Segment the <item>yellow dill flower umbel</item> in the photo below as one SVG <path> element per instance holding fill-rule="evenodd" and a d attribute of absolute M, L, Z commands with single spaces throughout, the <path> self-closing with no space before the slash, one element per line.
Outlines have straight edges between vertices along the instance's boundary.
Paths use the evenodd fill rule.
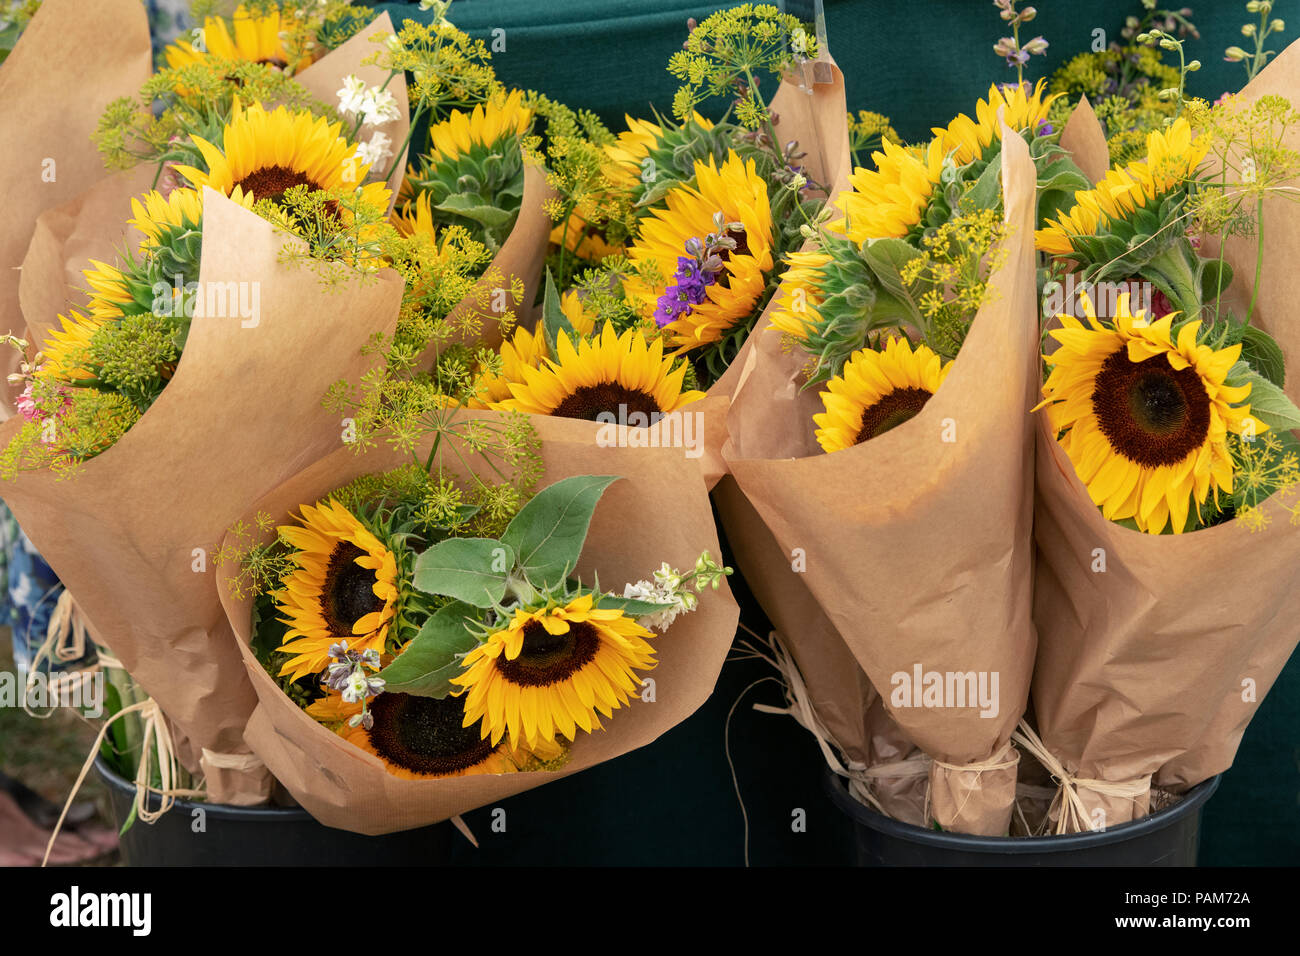
<path fill-rule="evenodd" d="M 607 323 L 596 337 L 577 337 L 577 347 L 566 333 L 558 335 L 555 358 L 542 360 L 536 368 L 521 361 L 515 371 L 520 380 L 507 382 L 511 397 L 491 404 L 490 408 L 595 421 L 604 413 L 621 422 L 628 422 L 634 414 L 645 415 L 647 424 L 704 397 L 703 391 L 682 389 L 687 363 L 663 356 L 663 339 L 658 337 L 648 344 L 642 331 L 629 329 L 620 335 Z"/>
<path fill-rule="evenodd" d="M 289 626 L 280 649 L 291 657 L 280 672 L 293 680 L 323 671 L 330 662 L 329 646 L 345 640 L 350 650 L 383 652 L 389 629 L 396 615 L 399 594 L 396 556 L 358 519 L 339 503 L 331 500 L 315 505 L 303 505 L 299 525 L 282 526 L 277 531 L 295 549 L 289 558 L 297 567 L 282 579 L 282 588 L 272 594 L 281 621 Z"/>
<path fill-rule="evenodd" d="M 272 10 L 264 15 L 251 13 L 244 4 L 239 4 L 229 22 L 229 27 L 225 18 L 208 16 L 204 20 L 202 50 L 182 38 L 165 49 L 164 55 L 169 67 L 180 68 L 212 58 L 224 60 L 245 61 L 269 65 L 282 69 L 294 68 L 295 72 L 313 61 L 311 53 L 293 57 L 285 49 L 281 35 L 284 29 L 279 10 Z"/>
<path fill-rule="evenodd" d="M 719 341 L 727 331 L 750 316 L 766 287 L 768 274 L 774 268 L 773 249 L 774 233 L 766 181 L 757 173 L 753 160 L 744 161 L 733 150 L 719 168 L 713 158 L 695 163 L 695 187 L 684 184 L 673 188 L 665 195 L 664 204 L 642 220 L 639 235 L 630 248 L 627 256 L 635 268 L 659 276 L 654 285 L 642 276 L 633 276 L 624 283 L 628 299 L 654 311 L 673 282 L 679 258 L 685 256 L 687 240 L 702 240 L 716 231 L 715 217 L 720 213 L 725 223 L 739 223 L 742 231 L 729 233 L 738 246 L 723 256 L 723 267 L 715 281 L 704 289 L 705 298 L 662 327 L 679 353 Z"/>
<path fill-rule="evenodd" d="M 1169 525 L 1175 534 L 1185 531 L 1193 508 L 1205 503 L 1211 488 L 1230 495 L 1233 490 L 1233 461 L 1227 440 L 1229 433 L 1263 433 L 1268 427 L 1250 415 L 1250 384 L 1234 387 L 1225 383 L 1229 371 L 1240 356 L 1241 344 L 1218 350 L 1196 342 L 1201 322 L 1184 323 L 1175 340 L 1171 333 L 1174 313 L 1151 324 L 1143 313 L 1131 313 L 1127 294 L 1119 298 L 1113 329 L 1099 321 L 1087 296 L 1082 298 L 1087 325 L 1070 315 L 1059 316 L 1063 327 L 1050 333 L 1060 346 L 1045 359 L 1052 369 L 1043 389 L 1049 422 L 1094 502 L 1108 520 L 1132 519 L 1141 531 L 1159 534 Z"/>
<path fill-rule="evenodd" d="M 1190 125 L 1185 118 L 1179 118 L 1168 129 L 1152 131 L 1147 137 L 1147 154 L 1144 160 L 1109 170 L 1103 180 L 1090 190 L 1077 192 L 1073 208 L 1058 213 L 1057 220 L 1035 233 L 1036 248 L 1053 255 L 1069 256 L 1074 252 L 1070 237 L 1095 235 L 1114 222 L 1125 219 L 1136 210 L 1154 205 L 1173 191 L 1183 188 L 1195 174 L 1209 148 L 1209 136 L 1193 137 Z"/>
<path fill-rule="evenodd" d="M 194 134 L 191 138 L 202 154 L 207 170 L 179 164 L 175 170 L 198 189 L 206 185 L 230 197 L 239 189 L 257 199 L 278 199 L 293 186 L 306 185 L 312 189 L 352 192 L 367 176 L 371 168 L 357 157 L 356 148 L 342 134 L 342 123 L 331 123 L 305 110 L 290 112 L 283 105 L 269 112 L 259 103 L 246 108 L 236 102 L 219 147 Z M 362 185 L 362 202 L 387 210 L 391 193 L 383 182 Z"/>
<path fill-rule="evenodd" d="M 583 594 L 562 605 L 533 610 L 516 609 L 508 623 L 467 654 L 462 661 L 463 673 L 450 681 L 465 690 L 465 725 L 480 723 L 480 735 L 494 746 L 505 737 L 515 747 L 537 748 L 575 739 L 578 729 L 589 733 L 601 727 L 600 718 L 627 704 L 641 684 L 636 672 L 655 667 L 654 650 L 646 640 L 655 635 L 619 610 L 595 608 L 592 594 Z"/>
<path fill-rule="evenodd" d="M 841 374 L 831 379 L 820 395 L 825 411 L 814 416 L 817 439 L 823 450 L 829 453 L 849 448 L 889 431 L 914 417 L 938 390 L 954 363 L 942 363 L 940 356 L 924 345 L 918 345 L 914 351 L 907 340 L 901 337 L 890 340 L 883 351 L 863 349 L 855 353 L 845 364 Z"/>

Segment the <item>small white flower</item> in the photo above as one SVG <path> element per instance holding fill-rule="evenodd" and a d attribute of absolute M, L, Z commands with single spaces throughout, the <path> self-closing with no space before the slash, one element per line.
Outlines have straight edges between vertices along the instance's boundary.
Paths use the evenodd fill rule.
<path fill-rule="evenodd" d="M 364 115 L 364 124 L 378 126 L 397 119 L 401 116 L 401 111 L 393 94 L 386 90 L 374 90 L 366 92 L 362 108 Z"/>
<path fill-rule="evenodd" d="M 339 111 L 341 115 L 348 116 L 360 113 L 366 106 L 368 93 L 367 84 L 355 75 L 349 75 L 343 79 L 344 86 L 336 94 L 340 101 Z"/>
<path fill-rule="evenodd" d="M 365 699 L 369 689 L 368 680 L 358 667 L 351 675 L 347 685 L 341 694 L 343 701 L 350 703 L 355 703 Z"/>
<path fill-rule="evenodd" d="M 372 168 L 382 164 L 391 157 L 393 151 L 391 147 L 392 142 L 391 138 L 381 131 L 375 131 L 368 142 L 358 144 L 355 155 L 358 161 Z"/>

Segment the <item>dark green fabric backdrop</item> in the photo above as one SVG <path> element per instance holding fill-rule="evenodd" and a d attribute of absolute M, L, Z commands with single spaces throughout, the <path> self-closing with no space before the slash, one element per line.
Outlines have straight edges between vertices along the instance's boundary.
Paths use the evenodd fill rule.
<path fill-rule="evenodd" d="M 769 672 L 752 662 L 728 663 L 713 698 L 698 714 L 651 746 L 593 770 L 506 801 L 507 832 L 493 834 L 488 809 L 467 815 L 484 848 L 460 853 L 466 863 L 736 864 L 742 861 L 745 830 L 723 747 L 725 717 L 740 692 Z M 571 105 L 592 108 L 616 129 L 624 112 L 645 116 L 651 103 L 667 113 L 675 83 L 663 66 L 684 37 L 687 16 L 703 17 L 726 4 L 663 0 L 455 0 L 449 18 L 474 36 L 505 41 L 492 62 L 506 83 L 539 90 Z M 825 0 L 829 47 L 846 74 L 850 109 L 870 108 L 888 114 L 903 137 L 917 140 L 961 111 L 969 112 L 990 83 L 1014 76 L 990 50 L 1003 27 L 990 0 Z M 749 818 L 750 858 L 756 864 L 849 862 L 850 828 L 821 792 L 821 759 L 811 739 L 790 720 L 752 712 L 751 701 L 779 702 L 771 681 L 754 688 L 734 712 L 731 750 Z M 1300 863 L 1300 665 L 1293 659 L 1246 735 L 1236 763 L 1205 811 L 1202 863 L 1211 865 Z M 1050 42 L 1049 56 L 1032 59 L 1030 77 L 1045 76 L 1065 59 L 1090 47 L 1095 28 L 1117 37 L 1125 15 L 1139 7 L 1137 0 L 1040 0 L 1033 28 Z M 1244 0 L 1190 2 L 1203 38 L 1187 42 L 1188 55 L 1203 62 L 1191 92 L 1212 99 L 1243 84 L 1244 69 L 1221 61 L 1224 47 L 1242 43 L 1239 27 L 1247 18 Z M 1274 13 L 1289 22 L 1285 40 L 1300 36 L 1300 0 L 1279 0 Z M 378 3 L 397 20 L 422 17 L 417 3 Z M 791 832 L 795 808 L 808 812 L 807 833 Z M 758 630 L 765 625 L 750 601 L 744 618 Z"/>

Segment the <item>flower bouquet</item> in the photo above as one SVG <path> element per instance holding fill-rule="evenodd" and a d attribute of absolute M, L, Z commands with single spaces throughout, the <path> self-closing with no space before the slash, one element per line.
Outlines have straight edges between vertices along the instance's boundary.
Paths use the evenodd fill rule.
<path fill-rule="evenodd" d="M 539 98 L 535 106 L 547 122 L 544 154 L 554 195 L 548 206 L 555 221 L 549 284 L 538 324 L 519 328 L 502 347 L 499 367 L 485 370 L 478 402 L 489 408 L 598 421 L 597 441 L 651 425 L 646 444 L 687 444 L 711 487 L 722 474 L 723 413 L 736 375 L 729 372 L 772 297 L 782 256 L 803 241 L 798 225 L 818 213 L 849 154 L 842 76 L 802 23 L 768 5 L 742 4 L 691 24 L 686 46 L 669 60 L 669 70 L 683 82 L 673 104 L 673 118 L 656 115 L 652 121 L 627 118 L 627 129 L 616 137 L 594 117 Z M 716 94 L 732 97 L 731 109 L 716 123 L 696 110 Z M 780 81 L 774 95 L 760 89 L 770 76 Z"/>
<path fill-rule="evenodd" d="M 771 533 L 773 548 L 739 555 L 743 570 L 770 563 L 770 578 L 801 578 L 875 687 L 903 733 L 931 758 L 923 823 L 967 833 L 1006 834 L 1015 794 L 1018 755 L 1009 741 L 1027 701 L 1035 643 L 1031 609 L 1031 409 L 1035 382 L 1033 229 L 1086 181 L 1060 145 L 1063 132 L 1046 121 L 1052 101 L 1041 88 L 992 88 L 971 117 L 959 116 L 926 144 L 906 149 L 888 141 L 874 157 L 876 169 L 858 168 L 823 219 L 808 228 L 811 245 L 790 257 L 768 330 L 760 330 L 732 402 L 724 453 L 740 492 Z M 797 649 L 804 633 L 798 627 L 780 638 Z M 789 586 L 766 596 L 778 607 Z M 728 530 L 743 511 L 723 514 Z"/>
<path fill-rule="evenodd" d="M 1300 76 L 1300 48 L 1293 44 L 1238 94 L 1211 105 L 1177 98 L 1168 127 L 1149 134 L 1142 157 L 1117 166 L 1037 235 L 1058 279 L 1075 278 L 1089 291 L 1076 303 L 1048 294 L 1043 411 L 1039 413 L 1035 534 L 1039 554 L 1034 616 L 1041 636 L 1033 688 L 1036 731 L 1025 740 L 1057 772 L 1059 786 L 1048 820 L 1058 833 L 1095 829 L 1143 816 L 1150 809 L 1153 785 L 1181 791 L 1228 768 L 1248 722 L 1294 648 L 1297 446 L 1292 430 L 1300 426 L 1287 359 L 1296 353 L 1290 259 L 1297 247 L 1297 215 L 1289 182 L 1299 168 L 1292 130 L 1298 115 L 1287 100 Z M 1178 38 L 1163 33 L 1153 39 L 1175 46 Z"/>
<path fill-rule="evenodd" d="M 730 643 L 739 611 L 726 593 L 698 594 L 723 583 L 706 495 L 689 461 L 671 449 L 597 448 L 577 423 L 488 412 L 463 414 L 456 426 L 426 434 L 409 454 L 388 448 L 335 452 L 272 491 L 232 528 L 221 551 L 222 600 L 259 699 L 244 737 L 294 798 L 325 824 L 372 835 L 434 823 L 644 745 L 686 717 L 708 697 Z M 672 508 L 644 508 L 665 486 L 677 489 Z"/>
<path fill-rule="evenodd" d="M 30 242 L 35 221 L 43 211 L 71 199 L 107 175 L 89 139 L 107 102 L 137 89 L 150 72 L 150 45 L 145 11 L 133 0 L 112 0 L 89 7 L 69 0 L 46 0 L 40 4 L 28 3 L 15 12 L 14 32 L 22 20 L 29 19 L 22 36 L 0 68 L 0 127 L 16 132 L 0 155 L 0 193 L 7 197 L 7 226 L 0 238 L 0 329 L 22 336 L 25 325 L 19 306 L 19 267 Z M 19 357 L 8 352 L 2 369 L 6 374 L 18 371 Z M 49 64 L 59 64 L 60 82 L 50 81 Z M 0 419 L 12 415 L 10 402 L 0 403 Z M 62 89 L 76 89 L 82 94 L 70 100 L 62 96 Z M 102 42 L 109 34 L 115 38 L 113 43 Z"/>

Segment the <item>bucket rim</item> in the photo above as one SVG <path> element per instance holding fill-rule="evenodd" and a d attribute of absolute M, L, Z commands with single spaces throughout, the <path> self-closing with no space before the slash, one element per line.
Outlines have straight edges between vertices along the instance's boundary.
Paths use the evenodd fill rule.
<path fill-rule="evenodd" d="M 314 819 L 306 809 L 299 807 L 254 806 L 240 807 L 195 800 L 187 798 L 177 797 L 174 803 L 174 808 L 183 809 L 203 808 L 204 813 L 220 820 L 251 822 L 280 823 Z M 134 782 L 126 780 L 110 767 L 104 757 L 100 755 L 95 758 L 94 767 L 96 772 L 106 785 L 134 801 L 136 788 Z M 150 794 L 151 808 L 156 808 L 162 798 L 156 794 Z"/>
<path fill-rule="evenodd" d="M 1187 816 L 1198 813 L 1220 785 L 1221 773 L 1190 788 L 1177 803 L 1140 819 L 1123 823 L 1103 831 L 1034 837 L 986 836 L 931 830 L 887 817 L 854 799 L 839 775 L 828 767 L 823 767 L 823 785 L 832 802 L 856 824 L 896 839 L 927 846 L 992 855 L 1029 856 L 1098 847 L 1138 839 L 1174 825 Z"/>

